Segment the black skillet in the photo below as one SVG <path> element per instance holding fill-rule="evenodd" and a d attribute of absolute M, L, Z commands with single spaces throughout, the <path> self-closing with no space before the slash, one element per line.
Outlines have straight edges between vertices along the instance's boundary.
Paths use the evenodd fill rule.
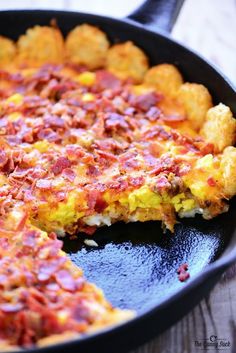
<path fill-rule="evenodd" d="M 79 240 L 71 241 L 65 240 L 64 249 L 75 263 L 83 267 L 86 277 L 104 289 L 107 297 L 115 306 L 137 310 L 137 317 L 129 322 L 111 329 L 73 341 L 35 350 L 30 349 L 29 352 L 112 353 L 125 353 L 152 338 L 177 321 L 198 303 L 212 288 L 228 266 L 236 262 L 236 212 L 236 202 L 232 200 L 230 211 L 210 221 L 205 221 L 198 217 L 194 219 L 181 221 L 176 227 L 174 236 L 169 233 L 163 234 L 158 222 L 139 223 L 126 225 L 120 224 L 99 230 L 94 237 L 100 247 L 96 248 L 89 248 L 84 245 L 82 235 Z M 157 30 L 157 26 L 170 31 L 183 1 L 173 0 L 149 0 L 127 19 L 119 20 L 86 14 L 58 11 L 4 11 L 0 13 L 0 33 L 15 39 L 28 28 L 36 24 L 46 25 L 55 17 L 59 26 L 65 34 L 78 24 L 86 22 L 98 26 L 106 32 L 112 42 L 131 40 L 141 47 L 148 55 L 152 64 L 166 62 L 175 64 L 184 75 L 185 80 L 204 84 L 208 87 L 216 103 L 221 101 L 229 105 L 236 116 L 236 92 L 227 79 L 208 63 L 190 50 L 185 48 Z M 179 283 L 176 271 L 179 265 L 188 262 L 191 278 L 185 283 Z"/>

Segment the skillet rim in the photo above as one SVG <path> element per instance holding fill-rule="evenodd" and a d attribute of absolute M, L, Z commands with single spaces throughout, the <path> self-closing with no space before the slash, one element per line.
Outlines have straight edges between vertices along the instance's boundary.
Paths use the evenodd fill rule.
<path fill-rule="evenodd" d="M 136 323 L 146 319 L 151 316 L 157 315 L 158 311 L 162 310 L 185 295 L 193 289 L 209 278 L 214 276 L 219 276 L 231 265 L 236 261 L 236 246 L 225 255 L 225 251 L 229 246 L 229 242 L 224 249 L 223 253 L 215 260 L 204 268 L 204 272 L 197 274 L 185 284 L 183 288 L 175 292 L 157 304 L 140 311 L 138 315 L 127 321 L 82 337 L 42 347 L 27 348 L 22 350 L 22 352 L 33 353 L 51 353 L 57 349 L 63 350 L 61 349 L 73 348 L 81 342 L 91 341 L 96 340 L 97 337 L 101 338 L 109 333 L 114 333 L 122 327 L 122 329 L 127 329 Z M 102 21 L 112 21 L 122 25 L 124 23 L 131 27 L 140 29 L 144 32 L 159 36 L 171 45 L 174 44 L 189 54 L 194 56 L 202 62 L 206 64 L 226 83 L 236 96 L 236 88 L 229 78 L 215 65 L 194 50 L 184 45 L 177 40 L 172 38 L 161 29 L 154 31 L 153 29 L 145 28 L 145 26 L 129 18 L 120 19 L 88 13 L 81 12 L 50 9 L 22 9 L 12 10 L 6 10 L 0 11 L 0 16 L 18 14 L 23 15 L 27 13 L 28 15 L 45 14 L 52 14 L 52 16 L 68 16 L 72 15 L 85 16 L 86 20 L 99 18 Z M 13 353 L 18 352 L 15 350 L 9 350 L 8 353 Z M 236 230 L 236 228 L 231 236 L 231 239 Z"/>

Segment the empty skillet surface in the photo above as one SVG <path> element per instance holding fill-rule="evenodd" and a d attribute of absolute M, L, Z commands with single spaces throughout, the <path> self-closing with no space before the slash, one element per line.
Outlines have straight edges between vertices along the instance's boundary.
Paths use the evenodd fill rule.
<path fill-rule="evenodd" d="M 193 220 L 186 220 L 177 225 L 174 236 L 168 232 L 164 235 L 158 222 L 125 224 L 121 223 L 114 225 L 109 228 L 103 228 L 96 232 L 93 238 L 100 245 L 96 247 L 88 247 L 83 242 L 84 238 L 80 237 L 80 240 L 65 240 L 64 249 L 76 265 L 83 268 L 86 277 L 103 289 L 108 299 L 117 307 L 134 309 L 140 312 L 161 302 L 183 288 L 185 284 L 178 281 L 177 270 L 180 264 L 188 262 L 190 275 L 193 277 L 201 272 L 207 264 L 215 260 L 224 249 L 227 242 L 227 236 L 230 232 L 231 226 L 228 222 L 225 228 L 222 216 L 212 221 L 207 222 L 198 217 Z"/>

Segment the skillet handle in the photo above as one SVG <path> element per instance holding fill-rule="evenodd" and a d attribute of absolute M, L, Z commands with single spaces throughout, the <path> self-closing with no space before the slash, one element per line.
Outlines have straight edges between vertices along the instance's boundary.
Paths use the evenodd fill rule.
<path fill-rule="evenodd" d="M 126 18 L 133 20 L 142 24 L 146 27 L 153 30 L 160 30 L 167 32 L 171 32 L 173 26 L 177 18 L 184 1 L 185 0 L 148 0 Z"/>

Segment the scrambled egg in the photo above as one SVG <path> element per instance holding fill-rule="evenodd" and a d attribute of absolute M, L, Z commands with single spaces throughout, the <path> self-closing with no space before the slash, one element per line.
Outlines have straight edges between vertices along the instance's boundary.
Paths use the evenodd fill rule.
<path fill-rule="evenodd" d="M 187 175 L 183 176 L 183 180 L 186 185 L 190 190 L 193 195 L 199 199 L 204 201 L 207 200 L 211 201 L 221 197 L 219 189 L 221 177 L 221 172 L 218 158 L 215 160 L 212 154 L 208 154 L 203 157 L 197 160 L 195 165 Z"/>
<path fill-rule="evenodd" d="M 38 141 L 34 143 L 34 148 L 35 148 L 40 152 L 42 153 L 47 152 L 50 147 L 50 143 L 46 140 L 40 140 L 42 141 Z"/>
<path fill-rule="evenodd" d="M 77 210 L 77 205 L 81 206 L 81 199 L 83 199 L 82 191 L 77 190 L 75 191 L 71 191 L 68 196 L 66 200 L 62 202 L 58 202 L 54 207 L 50 202 L 42 203 L 39 206 L 38 215 L 38 219 L 39 223 L 41 223 L 45 226 L 47 230 L 54 231 L 58 232 L 61 236 L 64 232 L 61 231 L 66 227 L 73 225 L 79 219 L 84 216 L 85 213 L 83 211 L 79 212 Z"/>
<path fill-rule="evenodd" d="M 95 82 L 96 78 L 96 74 L 92 72 L 87 71 L 85 72 L 84 72 L 79 75 L 74 77 L 74 80 L 79 83 L 85 86 L 89 86 L 88 87 L 92 86 Z"/>
<path fill-rule="evenodd" d="M 172 204 L 177 212 L 181 210 L 186 211 L 193 209 L 196 205 L 195 200 L 189 198 L 183 193 L 177 194 L 176 196 L 172 197 L 167 194 L 160 195 L 154 192 L 146 185 L 145 185 L 140 188 L 132 192 L 126 197 L 120 198 L 119 201 L 121 205 L 127 206 L 130 212 L 134 212 L 138 208 L 146 208 L 150 209 L 153 208 L 157 209 L 162 207 L 163 204 Z"/>
<path fill-rule="evenodd" d="M 8 98 L 6 99 L 6 103 L 14 103 L 15 105 L 19 105 L 23 102 L 23 98 L 24 98 L 21 94 L 17 93 L 14 94 Z"/>

